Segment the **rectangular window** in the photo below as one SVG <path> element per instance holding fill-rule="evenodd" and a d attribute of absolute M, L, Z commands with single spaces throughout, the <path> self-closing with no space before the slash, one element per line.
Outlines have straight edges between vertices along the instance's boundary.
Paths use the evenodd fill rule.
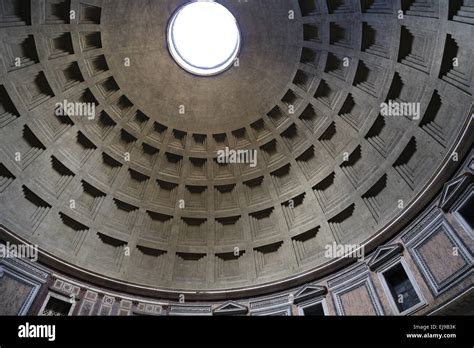
<path fill-rule="evenodd" d="M 459 212 L 459 213 L 462 217 L 466 223 L 466 224 L 471 230 L 474 229 L 474 195 L 471 195 L 467 201 L 460 207 Z"/>
<path fill-rule="evenodd" d="M 394 302 L 396 305 L 399 312 L 403 313 L 421 303 L 420 297 L 418 296 L 417 292 L 414 287 L 402 264 L 398 263 L 393 267 L 383 273 L 388 289 L 390 292 Z"/>
<path fill-rule="evenodd" d="M 454 208 L 454 216 L 456 216 L 467 232 L 472 236 L 474 228 L 474 191 L 471 190 L 467 195 L 467 197 L 465 193 L 461 199 L 461 202 L 457 204 Z"/>
<path fill-rule="evenodd" d="M 74 296 L 68 297 L 52 292 L 49 292 L 41 308 L 38 313 L 39 316 L 71 316 L 76 306 L 77 302 Z"/>
<path fill-rule="evenodd" d="M 311 305 L 307 307 L 302 308 L 304 316 L 325 316 L 324 308 L 323 307 L 322 303 L 316 303 L 318 304 Z"/>
<path fill-rule="evenodd" d="M 68 316 L 70 312 L 72 305 L 72 303 L 64 301 L 60 299 L 54 297 L 50 297 L 47 303 L 45 308 L 41 314 L 47 316 Z"/>

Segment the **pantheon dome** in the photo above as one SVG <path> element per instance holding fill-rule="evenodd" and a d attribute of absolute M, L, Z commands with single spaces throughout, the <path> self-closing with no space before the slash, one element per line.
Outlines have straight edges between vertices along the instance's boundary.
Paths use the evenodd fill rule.
<path fill-rule="evenodd" d="M 473 263 L 474 193 L 473 109 L 474 2 L 470 0 L 230 0 L 204 1 L 172 0 L 0 0 L 0 251 L 0 315 L 163 316 L 218 315 L 472 315 L 474 311 Z"/>

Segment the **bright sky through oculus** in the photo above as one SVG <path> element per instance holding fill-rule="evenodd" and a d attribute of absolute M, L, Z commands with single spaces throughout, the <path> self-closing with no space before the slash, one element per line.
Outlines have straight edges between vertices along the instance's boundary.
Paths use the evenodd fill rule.
<path fill-rule="evenodd" d="M 168 29 L 168 44 L 172 56 L 181 67 L 192 73 L 203 76 L 215 75 L 226 70 L 233 64 L 239 53 L 241 40 L 240 33 L 236 20 L 230 11 L 219 3 L 199 1 L 190 3 L 180 8 L 174 15 L 170 22 Z"/>

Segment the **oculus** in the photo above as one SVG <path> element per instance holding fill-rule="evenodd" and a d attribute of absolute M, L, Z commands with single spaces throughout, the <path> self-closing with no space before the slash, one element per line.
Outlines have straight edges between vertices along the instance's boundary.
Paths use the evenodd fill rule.
<path fill-rule="evenodd" d="M 241 34 L 236 20 L 232 13 L 221 4 L 211 1 L 195 1 L 180 7 L 171 18 L 168 25 L 167 34 L 168 47 L 171 54 L 177 64 L 190 73 L 200 76 L 212 76 L 223 72 L 232 66 L 237 58 L 240 51 L 241 41 Z"/>

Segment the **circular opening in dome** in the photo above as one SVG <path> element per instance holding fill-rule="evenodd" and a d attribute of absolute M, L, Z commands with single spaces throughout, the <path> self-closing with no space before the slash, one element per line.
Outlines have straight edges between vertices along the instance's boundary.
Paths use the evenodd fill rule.
<path fill-rule="evenodd" d="M 175 61 L 184 69 L 194 74 L 202 76 L 209 76 L 219 74 L 232 66 L 240 51 L 241 38 L 237 21 L 231 12 L 221 4 L 209 1 L 196 1 L 185 5 L 178 9 L 169 22 L 167 38 L 169 50 Z"/>

